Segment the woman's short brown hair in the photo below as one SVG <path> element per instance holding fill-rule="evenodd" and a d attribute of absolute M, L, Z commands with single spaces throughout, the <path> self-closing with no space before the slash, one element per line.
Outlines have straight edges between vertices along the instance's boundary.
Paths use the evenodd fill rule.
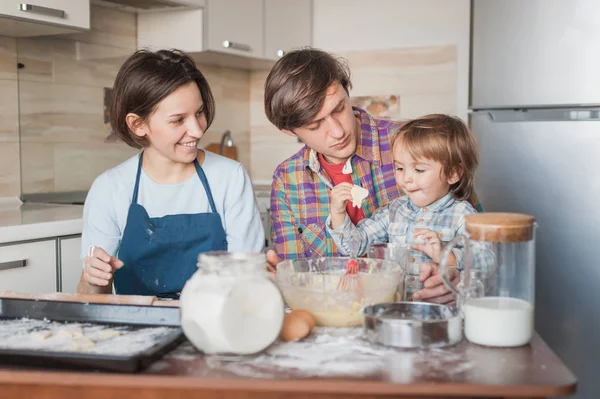
<path fill-rule="evenodd" d="M 126 122 L 126 116 L 130 113 L 138 115 L 143 121 L 147 121 L 149 117 L 155 110 L 158 103 L 178 88 L 192 81 L 197 83 L 204 105 L 204 111 L 209 127 L 214 118 L 215 110 L 214 99 L 209 84 L 190 56 L 179 50 L 166 50 L 152 51 L 143 49 L 135 52 L 122 65 L 115 79 L 109 111 L 110 125 L 113 133 L 130 146 L 136 148 L 143 148 L 149 144 L 146 138 L 135 135 L 129 128 Z"/>
<path fill-rule="evenodd" d="M 266 117 L 279 129 L 293 130 L 310 123 L 320 110 L 324 102 L 327 89 L 335 82 L 339 82 L 348 94 L 351 88 L 350 73 L 347 63 L 341 58 L 337 58 L 327 52 L 313 48 L 304 48 L 289 52 L 276 62 L 266 79 L 264 100 Z"/>
<path fill-rule="evenodd" d="M 459 200 L 466 200 L 470 198 L 473 192 L 473 186 L 474 174 L 478 164 L 478 154 L 476 140 L 463 121 L 456 117 L 440 114 L 431 114 L 407 122 L 398 129 L 393 138 L 392 149 L 397 145 L 401 144 L 410 154 L 412 158 L 433 160 L 442 164 L 442 173 L 445 179 L 456 171 L 459 176 L 459 181 L 451 186 L 451 191 L 454 197 Z"/>

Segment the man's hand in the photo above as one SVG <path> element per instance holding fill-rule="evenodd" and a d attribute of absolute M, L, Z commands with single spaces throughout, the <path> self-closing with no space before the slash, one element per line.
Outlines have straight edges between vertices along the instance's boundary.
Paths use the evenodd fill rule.
<path fill-rule="evenodd" d="M 456 297 L 443 282 L 440 273 L 439 267 L 433 263 L 424 263 L 420 265 L 419 281 L 424 282 L 425 288 L 417 292 L 413 295 L 413 299 L 415 300 L 441 304 L 456 305 Z M 460 271 L 454 267 L 448 267 L 448 273 L 451 283 L 455 286 L 460 282 Z"/>

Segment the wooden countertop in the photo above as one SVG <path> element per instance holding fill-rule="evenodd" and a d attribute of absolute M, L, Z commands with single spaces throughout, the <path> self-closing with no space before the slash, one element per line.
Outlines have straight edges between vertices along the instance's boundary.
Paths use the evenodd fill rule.
<path fill-rule="evenodd" d="M 3 399 L 14 398 L 30 398 L 91 399 L 103 397 L 172 398 L 283 398 L 287 399 L 304 398 L 318 399 L 333 398 L 364 398 L 417 397 L 421 398 L 470 397 L 536 398 L 569 395 L 576 391 L 576 378 L 537 334 L 530 345 L 518 348 L 487 348 L 464 341 L 455 346 L 445 349 L 443 353 L 454 359 L 437 366 L 430 361 L 424 361 L 428 354 L 424 351 L 398 353 L 381 369 L 369 375 L 331 378 L 299 378 L 290 373 L 271 370 L 268 378 L 244 378 L 224 369 L 209 367 L 205 358 L 186 342 L 143 372 L 133 375 L 75 371 L 46 371 L 3 366 L 0 370 L 0 395 Z M 460 363 L 469 362 L 471 366 L 461 368 Z"/>

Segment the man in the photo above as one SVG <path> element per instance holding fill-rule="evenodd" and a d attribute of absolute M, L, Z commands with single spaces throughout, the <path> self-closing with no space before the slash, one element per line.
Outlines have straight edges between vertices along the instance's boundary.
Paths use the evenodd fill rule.
<path fill-rule="evenodd" d="M 337 256 L 337 250 L 331 238 L 327 236 L 325 221 L 329 213 L 329 192 L 337 183 L 348 182 L 366 188 L 370 193 L 360 207 L 353 207 L 349 202 L 347 211 L 354 225 L 401 194 L 395 182 L 390 139 L 401 123 L 373 118 L 363 110 L 351 107 L 349 96 L 351 85 L 349 70 L 346 63 L 319 49 L 307 48 L 288 53 L 277 62 L 267 77 L 265 88 L 265 111 L 269 120 L 284 133 L 298 138 L 306 145 L 300 151 L 279 165 L 274 172 L 271 197 L 271 212 L 274 244 L 277 253 L 271 251 L 266 255 L 273 266 L 282 258 L 298 258 L 314 256 Z M 437 266 L 432 263 L 421 266 L 420 281 L 425 281 L 425 288 L 414 295 L 413 299 L 444 303 L 453 302 L 453 296 L 442 283 Z M 453 268 L 451 277 L 455 285 L 459 279 L 459 272 Z"/>

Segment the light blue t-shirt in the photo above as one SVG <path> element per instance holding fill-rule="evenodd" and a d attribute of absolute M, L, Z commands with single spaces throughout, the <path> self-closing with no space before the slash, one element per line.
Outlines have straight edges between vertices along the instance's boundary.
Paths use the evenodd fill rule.
<path fill-rule="evenodd" d="M 250 178 L 242 165 L 234 160 L 206 151 L 202 166 L 211 189 L 216 208 L 227 236 L 228 251 L 262 252 L 265 242 L 263 226 Z M 139 157 L 137 155 L 98 176 L 91 186 L 84 205 L 82 243 L 82 259 L 87 256 L 90 245 L 102 248 L 112 256 L 116 255 L 126 224 L 128 211 L 132 200 Z M 138 204 L 142 205 L 151 217 L 161 217 L 167 215 L 211 212 L 206 192 L 197 174 L 182 183 L 172 184 L 159 184 L 150 179 L 142 169 L 139 187 Z"/>

